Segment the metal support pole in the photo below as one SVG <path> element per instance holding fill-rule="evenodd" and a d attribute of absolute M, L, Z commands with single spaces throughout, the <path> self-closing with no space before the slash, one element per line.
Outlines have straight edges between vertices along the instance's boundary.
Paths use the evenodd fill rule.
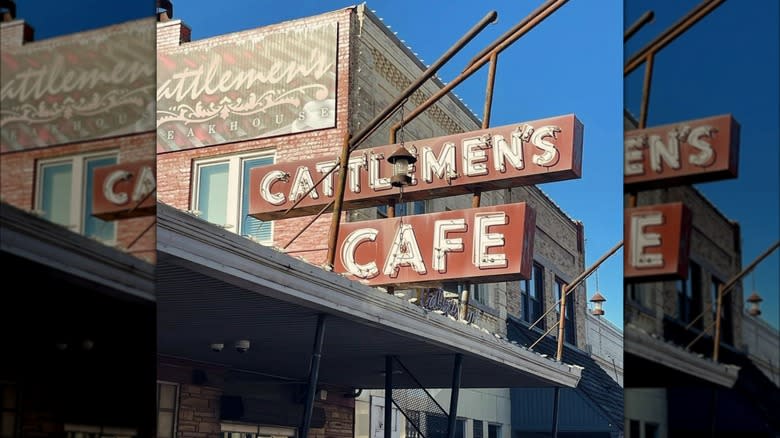
<path fill-rule="evenodd" d="M 624 245 L 622 240 L 612 248 L 576 278 L 569 284 L 569 291 L 573 290 L 593 272 L 608 258 L 613 254 L 621 247 Z M 533 328 L 537 324 L 548 314 L 553 310 L 560 300 L 559 300 L 531 325 L 530 328 Z"/>
<path fill-rule="evenodd" d="M 646 24 L 650 22 L 654 17 L 654 11 L 647 11 L 634 23 L 625 31 L 624 36 L 624 43 L 629 39 L 640 29 Z"/>
<path fill-rule="evenodd" d="M 736 283 L 749 273 L 762 261 L 778 248 L 780 248 L 780 241 L 777 241 L 754 260 L 740 272 L 719 288 L 719 297 L 724 296 L 729 293 Z M 720 312 L 715 315 L 716 321 L 708 326 L 697 335 L 686 347 L 686 349 L 690 349 L 714 324 L 719 324 Z M 701 313 L 686 326 L 686 330 L 691 328 L 696 321 L 698 321 L 703 316 L 706 310 Z M 717 346 L 719 344 L 719 334 L 717 330 L 713 339 Z M 713 360 L 717 361 L 717 357 L 715 347 L 713 350 Z"/>
<path fill-rule="evenodd" d="M 347 132 L 344 137 L 339 164 L 339 171 L 331 221 L 328 243 L 327 260 L 328 266 L 333 267 L 335 259 L 335 249 L 337 241 L 341 218 L 342 206 L 345 190 L 349 157 L 349 133 Z"/>
<path fill-rule="evenodd" d="M 562 288 L 560 303 L 560 314 L 558 327 L 559 331 L 557 345 L 556 360 L 560 362 L 562 358 L 565 330 L 566 297 L 569 289 L 568 285 L 564 285 Z"/>
<path fill-rule="evenodd" d="M 324 337 L 325 322 L 326 314 L 318 314 L 317 325 L 312 355 L 312 359 L 309 374 L 309 379 L 303 420 L 300 438 L 307 438 L 312 418 L 313 406 L 317 383 Z"/>
<path fill-rule="evenodd" d="M 458 353 L 455 356 L 455 360 L 453 373 L 449 415 L 448 421 L 447 438 L 454 438 L 455 434 L 459 396 L 459 392 L 461 383 L 462 367 L 462 354 Z"/>
<path fill-rule="evenodd" d="M 642 129 L 646 128 L 648 114 L 649 98 L 651 88 L 652 80 L 654 58 L 654 54 L 649 54 L 646 59 L 646 65 L 645 74 L 643 82 L 643 88 L 640 112 L 640 118 L 638 122 L 638 128 Z"/>
<path fill-rule="evenodd" d="M 392 391 L 393 385 L 392 381 L 393 373 L 393 357 L 388 355 L 385 359 L 385 389 L 384 412 L 384 438 L 392 438 Z"/>
<path fill-rule="evenodd" d="M 723 286 L 721 283 L 718 287 L 716 310 L 715 329 L 713 351 L 713 361 L 717 362 L 718 360 L 719 352 L 721 321 L 722 304 L 723 296 Z"/>
<path fill-rule="evenodd" d="M 551 433 L 552 438 L 557 438 L 558 431 L 559 415 L 560 387 L 556 386 L 554 389 L 553 413 L 552 426 L 552 435 Z"/>
<path fill-rule="evenodd" d="M 480 69 L 483 65 L 489 61 L 493 53 L 497 54 L 504 50 L 554 12 L 569 0 L 556 0 L 552 1 L 548 1 L 534 11 L 504 35 L 500 37 L 483 50 L 469 63 L 467 68 L 455 78 L 436 92 L 406 116 L 405 123 L 408 123 L 419 115 L 447 94 L 464 80 Z M 390 127 L 391 135 L 401 127 L 400 122 Z"/>
<path fill-rule="evenodd" d="M 655 39 L 640 50 L 627 61 L 624 70 L 624 77 L 632 71 L 638 67 L 645 59 L 648 54 L 654 54 L 662 49 L 724 2 L 726 0 L 705 0 L 674 24 L 668 28 Z"/>
<path fill-rule="evenodd" d="M 349 154 L 383 123 L 425 82 L 436 74 L 436 72 L 480 32 L 490 24 L 496 21 L 498 15 L 496 11 L 491 11 L 484 17 L 429 67 L 411 84 L 390 104 L 386 107 L 360 131 L 349 139 Z M 295 207 L 332 173 L 337 169 L 346 166 L 342 160 L 337 165 L 323 174 L 318 181 L 301 196 L 285 213 L 286 214 Z"/>

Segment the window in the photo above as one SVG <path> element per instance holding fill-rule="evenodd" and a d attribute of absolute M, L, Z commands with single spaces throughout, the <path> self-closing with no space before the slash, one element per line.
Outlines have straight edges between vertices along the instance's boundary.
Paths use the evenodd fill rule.
<path fill-rule="evenodd" d="M 725 294 L 722 299 L 721 318 L 720 337 L 722 343 L 733 345 L 733 339 L 731 298 L 732 294 Z M 713 322 L 715 318 L 717 310 L 717 304 L 718 288 L 724 283 L 717 278 L 713 276 L 711 283 L 712 307 Z"/>
<path fill-rule="evenodd" d="M 568 293 L 566 297 L 565 322 L 564 329 L 564 338 L 565 342 L 575 346 L 576 337 L 575 316 L 575 292 L 573 291 Z M 556 294 L 556 298 L 560 301 L 565 282 L 556 276 L 555 280 Z M 560 315 L 559 311 L 555 311 Z"/>
<path fill-rule="evenodd" d="M 263 155 L 223 157 L 200 160 L 195 163 L 193 183 L 192 210 L 200 217 L 207 221 L 218 225 L 264 244 L 272 244 L 272 222 L 264 222 L 249 216 L 249 199 L 250 189 L 249 184 L 250 170 L 257 167 L 273 164 L 274 160 L 273 155 L 265 154 Z"/>
<path fill-rule="evenodd" d="M 681 321 L 685 323 L 689 323 L 700 314 L 702 307 L 702 287 L 701 268 L 691 260 L 689 266 L 688 278 L 684 281 L 682 280 L 678 281 L 678 316 Z M 701 317 L 694 326 L 700 329 L 703 327 Z"/>
<path fill-rule="evenodd" d="M 488 438 L 500 438 L 501 435 L 500 430 L 501 426 L 496 424 L 489 424 L 488 427 Z"/>
<path fill-rule="evenodd" d="M 531 278 L 527 280 L 521 280 L 520 284 L 521 314 L 520 316 L 522 320 L 530 324 L 536 321 L 543 314 L 544 292 L 544 270 L 541 265 L 534 263 L 533 265 Z M 544 321 L 540 321 L 537 327 L 544 329 Z"/>
<path fill-rule="evenodd" d="M 406 438 L 422 438 L 421 434 L 417 430 L 415 425 L 421 426 L 421 411 L 416 411 L 411 410 L 407 411 L 406 428 Z"/>
<path fill-rule="evenodd" d="M 64 226 L 76 232 L 109 244 L 116 243 L 116 223 L 112 221 L 104 221 L 92 216 L 93 172 L 95 168 L 118 164 L 118 152 L 103 152 L 95 154 L 85 154 L 67 157 L 59 157 L 55 159 L 40 160 L 37 165 L 36 197 L 35 208 L 41 216 L 50 221 Z"/>
<path fill-rule="evenodd" d="M 491 307 L 490 296 L 490 289 L 488 284 L 477 284 L 475 285 L 471 285 L 471 300 L 475 301 L 485 306 Z"/>
<path fill-rule="evenodd" d="M 426 416 L 426 429 L 427 433 L 426 436 L 433 437 L 442 437 L 447 436 L 448 420 L 446 416 L 429 413 Z M 456 421 L 456 427 L 454 437 L 457 438 L 465 438 L 465 420 L 458 418 Z"/>
<path fill-rule="evenodd" d="M 178 385 L 170 383 L 158 382 L 157 385 L 157 438 L 174 438 L 176 430 L 176 416 L 178 397 Z"/>
<path fill-rule="evenodd" d="M 14 438 L 17 425 L 17 399 L 18 401 L 16 386 L 11 384 L 0 384 L 0 438 Z"/>
<path fill-rule="evenodd" d="M 473 420 L 473 438 L 483 438 L 483 422 L 480 420 Z"/>
<path fill-rule="evenodd" d="M 296 436 L 296 429 L 287 427 L 267 426 L 253 424 L 231 423 L 224 422 L 220 424 L 221 430 L 221 438 L 291 438 Z"/>
<path fill-rule="evenodd" d="M 653 305 L 652 299 L 653 297 L 653 293 L 652 286 L 646 283 L 626 282 L 625 281 L 624 286 L 627 292 L 627 299 L 637 305 L 646 309 L 650 309 Z"/>
<path fill-rule="evenodd" d="M 640 424 L 639 420 L 630 420 L 629 425 L 629 432 L 628 437 L 631 438 L 640 438 Z"/>
<path fill-rule="evenodd" d="M 137 432 L 133 429 L 115 427 L 88 425 L 64 424 L 64 438 L 137 438 Z"/>
<path fill-rule="evenodd" d="M 644 424 L 644 437 L 647 438 L 658 438 L 659 434 L 659 425 L 655 423 L 650 423 L 648 422 Z"/>
<path fill-rule="evenodd" d="M 401 217 L 411 215 L 425 214 L 425 201 L 415 201 L 409 202 L 399 203 L 395 205 L 395 217 Z M 387 205 L 381 205 L 377 207 L 377 218 L 387 218 Z"/>

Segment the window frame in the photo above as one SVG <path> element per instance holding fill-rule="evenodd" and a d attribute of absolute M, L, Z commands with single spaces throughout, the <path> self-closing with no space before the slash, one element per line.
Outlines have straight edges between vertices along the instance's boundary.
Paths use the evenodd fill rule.
<path fill-rule="evenodd" d="M 201 168 L 221 164 L 228 164 L 226 213 L 225 211 L 226 223 L 217 225 L 229 231 L 268 246 L 273 245 L 274 235 L 274 221 L 263 221 L 270 226 L 268 239 L 260 240 L 248 235 L 240 234 L 245 219 L 241 215 L 243 208 L 243 198 L 244 162 L 251 160 L 265 158 L 271 158 L 269 165 L 276 163 L 276 151 L 266 150 L 236 154 L 205 157 L 193 159 L 192 164 L 192 180 L 190 198 L 190 210 L 200 217 L 202 211 L 199 205 L 200 183 Z"/>
<path fill-rule="evenodd" d="M 180 395 L 181 385 L 175 382 L 160 380 L 156 380 L 156 423 L 159 428 L 159 419 L 161 411 L 160 402 L 160 392 L 161 385 L 166 385 L 173 386 L 175 390 L 174 393 L 174 405 L 173 409 L 164 408 L 164 412 L 172 412 L 173 416 L 171 436 L 176 437 L 178 429 L 178 415 Z M 158 430 L 155 430 L 155 435 L 157 435 Z"/>
<path fill-rule="evenodd" d="M 520 280 L 519 294 L 520 296 L 520 320 L 525 322 L 530 325 L 544 314 L 545 309 L 545 267 L 540 263 L 533 261 L 532 268 L 531 278 Z M 539 302 L 540 311 L 537 316 L 533 311 L 533 302 Z M 536 325 L 539 329 L 544 330 L 546 325 L 545 320 L 543 319 Z M 537 297 L 533 298 L 530 292 L 532 284 Z M 540 275 L 534 275 L 538 268 Z M 524 306 L 524 299 L 528 304 Z M 523 288 L 523 283 L 525 286 L 525 291 Z"/>
<path fill-rule="evenodd" d="M 733 313 L 731 295 L 726 294 L 722 299 L 720 333 L 720 341 L 724 344 L 734 346 Z M 710 274 L 710 287 L 712 298 L 712 303 L 711 312 L 714 324 L 717 311 L 717 291 L 716 286 L 724 284 L 724 282 L 714 274 Z"/>
<path fill-rule="evenodd" d="M 564 325 L 565 323 L 564 342 L 576 346 L 576 309 L 575 305 L 576 289 L 574 291 L 570 291 L 567 295 Z M 554 280 L 555 286 L 556 299 L 561 300 L 563 287 L 568 283 L 556 275 Z M 556 313 L 560 318 L 560 312 L 556 308 Z"/>
<path fill-rule="evenodd" d="M 86 193 L 87 179 L 89 175 L 85 173 L 89 160 L 108 158 L 115 158 L 115 164 L 121 163 L 120 149 L 110 149 L 106 150 L 96 151 L 61 156 L 37 159 L 35 163 L 34 210 L 39 216 L 44 217 L 45 212 L 42 205 L 44 197 L 44 168 L 64 164 L 71 164 L 71 175 L 69 224 L 62 226 L 81 235 L 85 235 L 86 207 L 91 198 L 91 194 Z M 117 245 L 118 237 L 116 221 L 103 221 L 111 225 L 113 230 L 111 239 L 106 240 L 94 238 L 109 246 Z"/>

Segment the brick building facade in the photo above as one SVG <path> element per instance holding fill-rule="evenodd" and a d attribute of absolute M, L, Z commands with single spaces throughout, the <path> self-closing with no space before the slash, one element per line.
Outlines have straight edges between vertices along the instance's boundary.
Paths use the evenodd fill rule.
<path fill-rule="evenodd" d="M 337 23 L 334 124 L 320 129 L 265 137 L 228 139 L 231 126 L 252 129 L 237 117 L 227 115 L 223 126 L 218 121 L 200 131 L 158 123 L 158 200 L 175 208 L 214 223 L 230 233 L 243 234 L 245 219 L 235 216 L 241 205 L 216 219 L 203 206 L 203 166 L 223 162 L 227 180 L 235 179 L 233 167 L 259 157 L 277 164 L 315 158 L 337 157 L 346 133 L 361 129 L 426 69 L 425 65 L 364 4 L 316 16 L 191 42 L 191 30 L 180 20 L 158 22 L 158 62 L 163 64 L 179 62 L 178 58 L 227 46 L 243 40 L 250 41 L 258 35 L 269 35 Z M 528 281 L 492 284 L 475 287 L 471 308 L 475 315 L 474 325 L 505 338 L 508 318 L 527 326 L 557 301 L 560 287 L 584 270 L 584 226 L 565 213 L 534 185 L 483 193 L 482 206 L 526 201 L 537 213 L 534 260 L 534 278 Z M 398 136 L 410 141 L 479 129 L 480 121 L 455 95 L 447 95 L 427 111 L 404 125 Z M 325 413 L 323 433 L 327 436 L 344 433 L 362 433 L 352 426 L 368 424 L 361 406 L 370 398 L 382 393 L 371 391 L 359 396 L 357 410 L 342 398 L 329 396 L 317 404 Z M 324 263 L 330 215 L 326 213 L 306 229 L 284 252 L 318 266 Z M 580 286 L 570 297 L 567 343 L 572 348 L 584 351 L 588 342 L 586 332 L 587 300 L 585 286 Z M 253 239 L 278 248 L 284 247 L 309 221 L 309 217 L 274 220 L 270 233 Z M 398 212 L 436 212 L 470 207 L 472 197 L 465 195 L 409 203 L 397 207 Z M 399 113 L 364 140 L 360 149 L 388 144 L 390 125 L 401 120 Z M 419 105 L 443 85 L 438 79 L 429 81 L 410 97 L 408 106 Z M 509 390 L 498 390 L 492 395 L 503 401 L 501 436 L 510 436 Z M 344 212 L 344 219 L 350 222 L 383 217 L 383 209 L 370 208 Z M 460 396 L 464 406 L 478 405 L 486 390 L 472 391 L 464 389 Z M 477 418 L 483 414 L 468 411 L 469 431 L 480 421 L 487 432 L 489 422 L 495 426 L 498 418 Z M 186 429 L 178 428 L 178 436 L 196 436 L 201 430 L 187 422 Z M 191 374 L 185 373 L 183 378 L 169 380 L 187 392 Z M 205 416 L 199 419 L 210 434 L 216 426 L 216 418 Z M 262 405 L 269 400 L 249 402 L 258 393 L 240 395 L 244 407 L 252 403 Z M 551 312 L 541 326 L 549 327 L 557 322 L 557 312 Z M 284 391 L 277 393 L 266 388 L 264 398 L 284 397 Z M 169 360 L 161 350 L 160 367 L 166 369 Z M 220 427 L 226 432 L 230 426 L 222 412 Z M 214 140 L 221 128 L 226 138 Z M 199 364 L 192 362 L 185 367 L 198 368 Z M 258 121 L 254 126 L 263 127 L 265 122 Z M 233 390 L 229 395 L 235 397 L 239 391 Z M 351 406 L 346 412 L 340 407 Z M 345 387 L 334 392 L 346 392 Z M 536 329 L 539 336 L 545 331 Z M 158 305 L 165 307 L 164 299 Z"/>
<path fill-rule="evenodd" d="M 150 216 L 106 222 L 93 217 L 93 169 L 108 165 L 154 159 L 154 138 L 151 109 L 154 84 L 152 20 L 138 20 L 35 42 L 31 26 L 21 19 L 0 23 L 3 85 L 0 154 L 0 254 L 5 270 L 14 273 L 14 284 L 26 286 L 4 295 L 0 339 L 6 347 L 0 366 L 0 392 L 2 396 L 1 437 L 150 436 L 154 435 L 154 379 L 155 311 L 154 300 L 155 218 Z M 116 42 L 124 46 L 121 55 L 104 50 Z"/>

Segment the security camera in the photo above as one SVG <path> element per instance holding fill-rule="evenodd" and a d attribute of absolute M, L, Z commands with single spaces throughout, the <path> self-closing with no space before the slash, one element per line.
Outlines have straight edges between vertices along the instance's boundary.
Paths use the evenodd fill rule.
<path fill-rule="evenodd" d="M 219 352 L 223 350 L 224 346 L 224 344 L 222 343 L 211 343 L 210 346 L 211 350 L 215 352 Z"/>
<path fill-rule="evenodd" d="M 235 346 L 236 350 L 240 353 L 243 353 L 247 351 L 250 347 L 250 341 L 248 340 L 238 340 L 240 341 L 236 341 Z"/>

